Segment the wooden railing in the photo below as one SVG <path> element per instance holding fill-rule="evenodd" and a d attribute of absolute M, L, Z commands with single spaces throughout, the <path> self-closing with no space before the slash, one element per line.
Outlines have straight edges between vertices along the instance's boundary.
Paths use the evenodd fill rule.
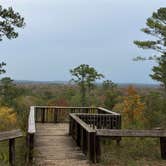
<path fill-rule="evenodd" d="M 95 163 L 99 161 L 100 160 L 101 150 L 101 138 L 105 138 L 104 137 L 113 139 L 117 140 L 118 145 L 121 138 L 122 137 L 156 137 L 160 138 L 160 142 L 161 156 L 162 159 L 166 159 L 166 130 L 121 130 L 121 116 L 118 114 L 90 114 L 77 113 L 73 114 L 70 114 L 70 123 L 69 132 L 70 134 L 76 142 L 78 146 L 80 146 L 82 150 L 88 157 L 88 159 Z"/>
<path fill-rule="evenodd" d="M 97 157 L 101 149 L 97 149 L 98 145 L 97 145 L 96 130 L 94 129 L 120 129 L 121 127 L 121 118 L 120 114 L 116 113 L 100 107 L 68 107 L 46 106 L 32 106 L 30 109 L 29 117 L 28 122 L 28 134 L 27 138 L 28 152 L 28 161 L 33 161 L 34 136 L 36 131 L 35 126 L 35 122 L 48 123 L 60 123 L 69 122 L 69 118 L 70 120 L 70 125 L 69 134 L 71 134 L 73 138 L 77 143 L 78 146 L 81 146 L 83 152 L 87 154 L 89 159 L 93 162 L 97 162 Z M 120 141 L 120 137 L 116 140 Z"/>
<path fill-rule="evenodd" d="M 99 137 L 108 137 L 106 138 L 111 137 L 109 138 L 116 137 L 155 137 L 160 138 L 160 144 L 161 158 L 166 160 L 166 130 L 118 130 L 102 129 L 98 129 L 96 134 L 98 138 Z"/>
<path fill-rule="evenodd" d="M 23 136 L 22 132 L 20 131 L 22 130 L 17 129 L 19 130 L 14 130 L 10 131 L 0 132 L 0 141 L 9 141 L 9 145 L 8 143 L 9 149 L 9 162 L 10 166 L 14 166 L 16 165 L 15 158 L 16 158 L 15 155 L 15 139 Z"/>
<path fill-rule="evenodd" d="M 61 122 L 61 123 L 65 122 L 69 122 L 69 113 L 94 113 L 98 110 L 94 107 L 65 107 L 49 106 L 37 106 L 33 107 L 35 108 L 35 116 L 36 122 L 49 123 L 57 123 Z"/>
<path fill-rule="evenodd" d="M 113 114 L 89 114 L 81 113 L 76 115 L 87 124 L 94 129 L 120 129 L 121 127 L 121 117 L 118 113 L 117 115 Z"/>
<path fill-rule="evenodd" d="M 28 134 L 27 138 L 28 152 L 28 161 L 33 161 L 33 157 L 34 137 L 36 130 L 35 126 L 35 122 L 50 123 L 59 123 L 70 122 L 69 129 L 69 133 L 73 138 L 76 142 L 78 146 L 80 146 L 83 152 L 87 155 L 89 160 L 95 163 L 95 162 L 99 161 L 100 157 L 100 141 L 102 137 L 109 137 L 112 139 L 116 139 L 118 144 L 121 139 L 121 137 L 126 136 L 141 136 L 141 131 L 134 132 L 133 130 L 128 131 L 124 130 L 120 130 L 121 128 L 121 115 L 101 107 L 68 107 L 46 106 L 31 106 L 30 110 L 28 122 Z M 155 130 L 155 131 L 150 130 L 149 132 L 150 134 L 144 133 L 143 136 L 147 136 L 151 137 L 158 133 L 155 137 L 160 137 L 161 149 L 161 154 L 163 159 L 166 159 L 166 140 L 165 135 L 162 135 L 165 131 L 160 132 Z"/>
<path fill-rule="evenodd" d="M 79 146 L 83 152 L 83 153 L 87 155 L 89 160 L 95 163 L 97 160 L 98 148 L 97 150 L 98 145 L 96 139 L 96 130 L 95 130 L 91 128 L 82 120 L 75 114 L 70 114 L 70 120 L 69 133 L 76 142 L 77 144 L 77 146 Z"/>
<path fill-rule="evenodd" d="M 121 116 L 118 114 L 107 110 L 106 113 L 108 114 L 99 114 L 71 113 L 70 116 L 69 135 L 70 134 L 76 142 L 77 144 L 88 157 L 88 159 L 94 163 L 98 162 L 100 158 L 101 153 L 100 146 L 100 138 L 97 134 L 97 130 L 100 129 L 100 130 L 105 129 L 120 129 L 121 127 Z M 119 142 L 121 138 L 122 137 L 116 137 L 117 142 Z M 102 109 L 101 113 L 103 113 L 105 110 L 106 109 Z"/>

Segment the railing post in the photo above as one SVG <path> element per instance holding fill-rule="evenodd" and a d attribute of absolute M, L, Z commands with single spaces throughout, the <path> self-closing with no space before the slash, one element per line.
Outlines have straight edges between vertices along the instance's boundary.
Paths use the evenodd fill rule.
<path fill-rule="evenodd" d="M 96 132 L 95 131 L 93 132 L 89 132 L 88 135 L 88 159 L 94 163 L 96 163 Z"/>
<path fill-rule="evenodd" d="M 15 139 L 9 139 L 9 160 L 10 166 L 15 166 Z"/>
<path fill-rule="evenodd" d="M 72 135 L 73 126 L 72 128 L 73 124 L 73 121 L 71 117 L 69 115 L 69 135 Z"/>
<path fill-rule="evenodd" d="M 96 162 L 99 162 L 100 161 L 101 151 L 101 141 L 99 136 L 96 136 Z"/>
<path fill-rule="evenodd" d="M 77 122 L 76 125 L 76 134 L 77 132 L 76 139 L 77 145 L 80 146 L 80 134 L 81 136 L 80 132 L 81 134 L 80 130 L 80 126 Z"/>
<path fill-rule="evenodd" d="M 34 142 L 34 134 L 29 134 L 28 137 L 29 149 L 29 153 L 28 151 L 29 155 L 28 153 L 29 161 L 31 164 L 33 160 L 33 156 Z"/>
<path fill-rule="evenodd" d="M 160 137 L 160 141 L 161 155 L 162 159 L 166 160 L 166 137 Z"/>
<path fill-rule="evenodd" d="M 54 110 L 54 123 L 57 123 L 58 121 L 58 109 L 56 107 Z"/>
<path fill-rule="evenodd" d="M 117 129 L 121 129 L 121 115 L 117 116 L 117 121 L 118 125 L 117 123 Z M 119 144 L 120 146 L 120 141 L 123 139 L 121 137 L 117 137 L 116 141 L 118 146 Z"/>
<path fill-rule="evenodd" d="M 42 111 L 42 123 L 46 122 L 45 121 L 45 108 L 43 108 Z"/>

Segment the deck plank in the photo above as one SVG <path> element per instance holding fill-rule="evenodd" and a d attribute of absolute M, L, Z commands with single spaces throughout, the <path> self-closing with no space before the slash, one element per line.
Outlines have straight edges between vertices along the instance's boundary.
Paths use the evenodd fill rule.
<path fill-rule="evenodd" d="M 37 131 L 35 135 L 35 161 L 36 165 L 41 166 L 87 166 L 91 165 L 84 154 L 82 152 L 79 147 L 77 147 L 75 142 L 73 140 L 68 134 L 68 130 L 69 126 L 68 124 L 53 124 L 47 123 L 43 124 L 37 123 L 36 125 Z"/>

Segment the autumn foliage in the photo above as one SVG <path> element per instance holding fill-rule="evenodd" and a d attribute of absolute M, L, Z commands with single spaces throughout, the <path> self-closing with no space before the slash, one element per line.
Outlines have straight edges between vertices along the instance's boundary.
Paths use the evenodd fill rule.
<path fill-rule="evenodd" d="M 13 110 L 13 109 L 6 107 L 0 107 L 0 125 L 1 123 L 0 127 L 0 131 L 7 130 L 5 129 L 9 130 L 17 127 L 17 119 L 16 114 Z"/>
<path fill-rule="evenodd" d="M 144 112 L 145 106 L 144 102 L 141 101 L 141 97 L 137 92 L 137 91 L 133 86 L 129 86 L 125 91 L 125 95 L 122 99 L 122 101 L 121 103 L 116 105 L 115 109 L 119 109 L 121 113 L 123 118 L 124 126 L 129 128 L 132 127 L 139 127 L 143 125 L 144 123 Z"/>

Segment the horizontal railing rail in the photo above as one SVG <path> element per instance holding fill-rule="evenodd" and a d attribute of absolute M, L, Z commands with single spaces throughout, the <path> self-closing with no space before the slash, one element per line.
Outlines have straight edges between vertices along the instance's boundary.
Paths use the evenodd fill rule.
<path fill-rule="evenodd" d="M 120 129 L 121 127 L 121 115 L 117 114 L 118 115 L 114 114 L 89 114 L 81 113 L 76 115 L 91 127 L 95 129 Z"/>
<path fill-rule="evenodd" d="M 137 130 L 129 129 L 131 130 L 127 129 L 119 130 L 101 129 L 99 129 L 97 130 L 97 134 L 98 136 L 107 137 L 117 136 L 126 137 L 166 137 L 166 130 Z"/>
<path fill-rule="evenodd" d="M 72 113 L 81 113 L 98 114 L 104 114 L 121 115 L 117 113 L 116 113 L 100 107 L 73 107 L 55 106 L 35 106 L 35 118 L 36 122 L 49 123 L 67 122 L 69 122 L 69 114 Z"/>
<path fill-rule="evenodd" d="M 67 122 L 69 122 L 69 113 L 84 113 L 82 112 L 89 113 L 95 113 L 96 109 L 95 107 L 65 107 L 49 106 L 35 106 L 35 114 L 36 114 L 35 116 L 36 122 L 49 123 Z"/>
<path fill-rule="evenodd" d="M 109 138 L 116 137 L 156 137 L 160 138 L 160 146 L 161 158 L 166 160 L 166 130 L 125 130 L 127 129 L 123 130 L 117 130 L 103 129 L 99 129 L 96 131 L 96 135 L 99 137 L 111 137 Z"/>
<path fill-rule="evenodd" d="M 100 114 L 109 114 L 116 115 L 120 115 L 120 114 L 109 110 L 101 107 L 97 107 L 97 113 Z"/>
<path fill-rule="evenodd" d="M 10 166 L 15 166 L 16 164 L 15 159 L 16 161 L 15 148 L 15 139 L 23 136 L 23 134 L 20 129 L 16 129 L 18 130 L 4 131 L 6 132 L 0 132 L 0 141 L 4 141 L 8 140 L 9 142 L 8 147 L 9 145 L 9 162 Z"/>

